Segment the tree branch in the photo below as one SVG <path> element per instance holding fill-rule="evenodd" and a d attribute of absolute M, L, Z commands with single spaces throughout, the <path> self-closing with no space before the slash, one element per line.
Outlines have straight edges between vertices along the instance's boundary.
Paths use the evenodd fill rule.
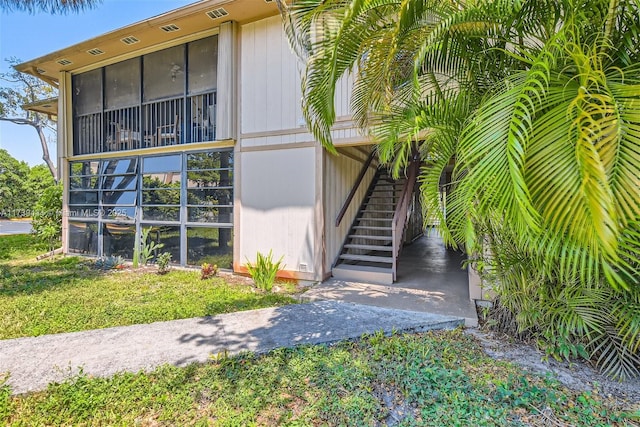
<path fill-rule="evenodd" d="M 38 129 L 38 125 L 35 121 L 23 118 L 11 117 L 0 117 L 0 121 L 6 121 L 19 125 L 27 125 L 32 126 Z"/>

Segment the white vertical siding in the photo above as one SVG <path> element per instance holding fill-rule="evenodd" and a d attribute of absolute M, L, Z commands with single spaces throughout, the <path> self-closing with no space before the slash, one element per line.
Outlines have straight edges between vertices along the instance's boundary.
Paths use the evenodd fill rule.
<path fill-rule="evenodd" d="M 241 142 L 242 146 L 270 145 L 312 141 L 313 137 L 305 130 L 301 106 L 301 72 L 304 67 L 290 48 L 279 15 L 241 26 L 241 42 L 240 57 L 241 105 L 240 109 L 241 135 L 246 135 Z M 351 77 L 342 78 L 336 88 L 336 116 L 339 120 L 350 116 L 350 101 L 353 82 Z M 337 130 L 336 139 L 355 137 L 356 130 Z M 268 136 L 266 140 L 252 141 L 252 138 Z M 280 130 L 288 131 L 281 135 L 276 132 Z"/>
<path fill-rule="evenodd" d="M 220 27 L 219 40 L 219 52 L 217 84 L 218 89 L 217 94 L 216 135 L 216 140 L 237 139 L 236 119 L 237 105 L 237 74 L 236 70 L 237 58 L 237 24 L 232 21 L 223 23 Z"/>
<path fill-rule="evenodd" d="M 241 133 L 252 133 L 296 128 L 301 115 L 300 104 L 300 78 L 297 58 L 290 49 L 279 16 L 269 18 L 244 25 L 241 32 L 241 92 Z"/>

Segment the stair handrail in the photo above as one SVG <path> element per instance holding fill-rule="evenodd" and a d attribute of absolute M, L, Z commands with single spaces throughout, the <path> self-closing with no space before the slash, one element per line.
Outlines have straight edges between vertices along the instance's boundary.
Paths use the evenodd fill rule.
<path fill-rule="evenodd" d="M 396 206 L 392 222 L 392 269 L 393 279 L 395 282 L 396 276 L 397 264 L 397 260 L 402 244 L 402 240 L 407 219 L 407 215 L 416 178 L 417 175 L 418 163 L 414 161 L 409 166 L 407 179 L 403 187 L 400 200 Z"/>
<path fill-rule="evenodd" d="M 345 201 L 336 218 L 335 226 L 338 227 L 339 226 L 355 195 L 359 186 L 364 178 L 369 167 L 375 156 L 375 150 L 372 150 L 365 162 L 354 184 Z"/>

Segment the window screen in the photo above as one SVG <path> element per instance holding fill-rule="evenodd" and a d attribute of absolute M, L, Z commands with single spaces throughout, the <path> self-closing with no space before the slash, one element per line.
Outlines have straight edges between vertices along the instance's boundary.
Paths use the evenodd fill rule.
<path fill-rule="evenodd" d="M 129 60 L 118 63 L 105 67 L 105 105 L 106 109 L 113 109 L 138 105 L 140 101 L 140 58 L 134 58 Z"/>
<path fill-rule="evenodd" d="M 144 101 L 149 101 L 184 95 L 185 83 L 184 45 L 180 45 L 175 47 L 148 54 L 143 57 L 143 67 Z"/>
<path fill-rule="evenodd" d="M 75 115 L 83 115 L 102 111 L 102 70 L 98 69 L 73 76 L 72 84 L 73 88 L 73 103 L 75 107 Z"/>
<path fill-rule="evenodd" d="M 189 94 L 194 94 L 211 91 L 216 88 L 217 73 L 218 39 L 217 35 L 189 43 L 188 48 L 188 62 L 189 66 L 188 75 L 188 80 Z"/>

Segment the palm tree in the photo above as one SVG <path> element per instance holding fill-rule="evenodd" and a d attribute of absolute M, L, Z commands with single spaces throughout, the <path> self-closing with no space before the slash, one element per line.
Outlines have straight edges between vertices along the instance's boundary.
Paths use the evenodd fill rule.
<path fill-rule="evenodd" d="M 26 11 L 32 13 L 41 11 L 53 14 L 60 13 L 75 12 L 79 12 L 95 6 L 101 2 L 101 0 L 0 0 L 0 10 L 9 12 L 12 11 Z"/>
<path fill-rule="evenodd" d="M 308 63 L 303 76 L 303 109 L 312 133 L 329 149 L 333 148 L 329 130 L 336 116 L 333 110 L 336 83 L 350 73 L 355 80 L 351 106 L 359 125 L 377 139 L 379 156 L 398 170 L 405 164 L 414 144 L 419 146 L 424 164 L 421 178 L 426 214 L 439 216 L 443 237 L 451 244 L 462 245 L 483 264 L 491 265 L 500 301 L 514 316 L 520 330 L 529 330 L 546 340 L 550 353 L 566 356 L 587 352 L 614 376 L 638 375 L 640 340 L 640 100 L 640 2 L 608 0 L 512 0 L 486 1 L 298 0 L 289 5 L 281 4 L 291 44 Z M 440 178 L 451 159 L 456 159 L 446 219 L 439 208 Z"/>

